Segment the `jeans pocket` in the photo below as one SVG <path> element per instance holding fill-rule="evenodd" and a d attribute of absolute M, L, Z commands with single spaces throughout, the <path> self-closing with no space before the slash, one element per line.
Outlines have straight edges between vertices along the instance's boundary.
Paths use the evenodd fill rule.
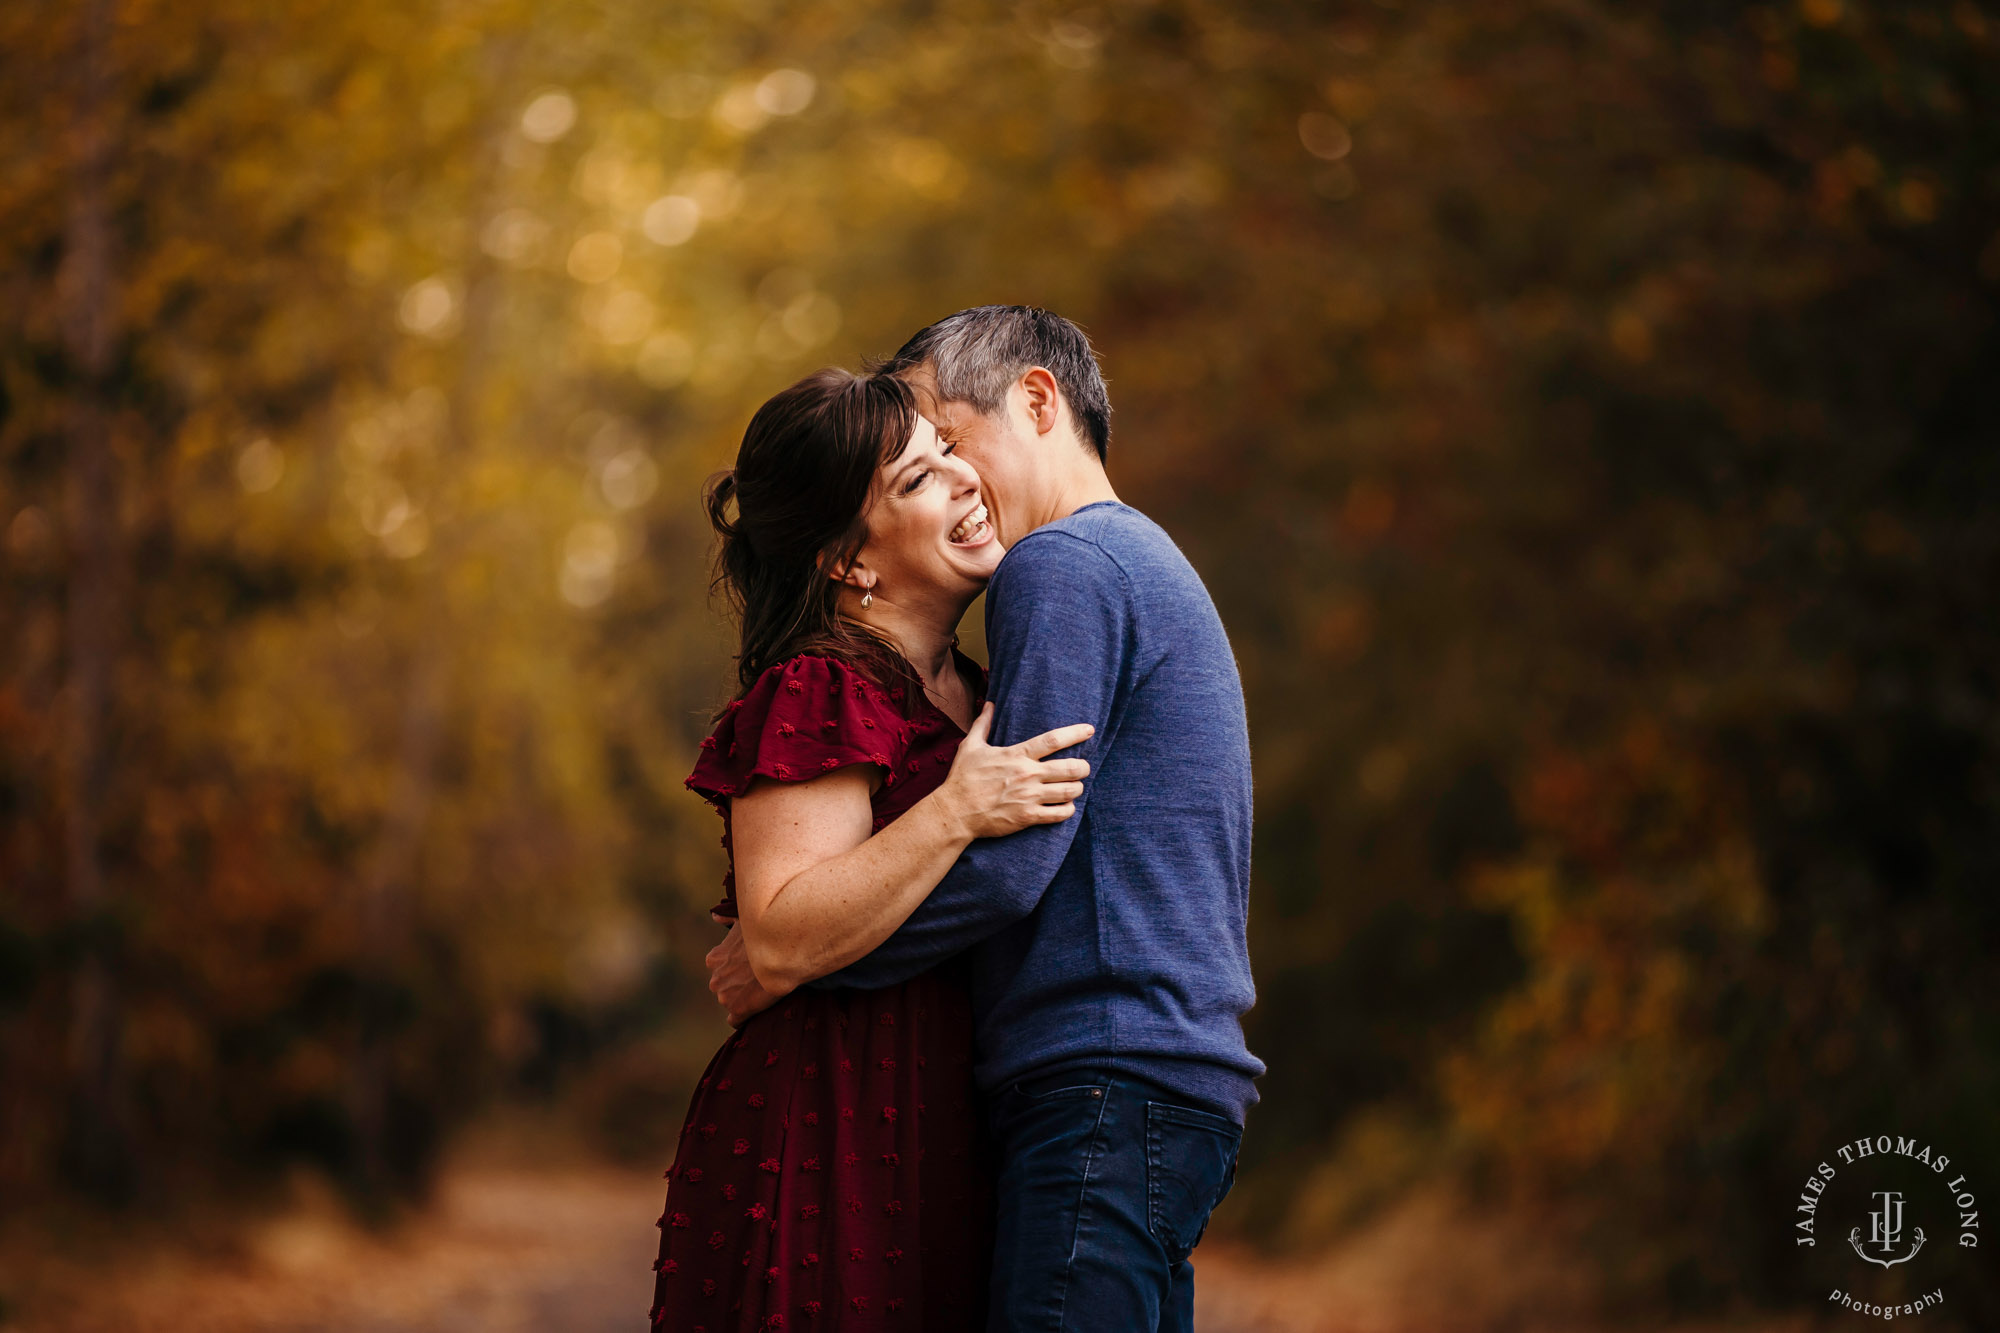
<path fill-rule="evenodd" d="M 1212 1213 L 1232 1186 L 1242 1129 L 1225 1117 L 1169 1103 L 1146 1103 L 1146 1151 L 1149 1231 L 1165 1250 L 1170 1264 L 1180 1264 L 1199 1242 Z"/>
<path fill-rule="evenodd" d="M 1106 1095 L 1107 1086 L 1103 1084 L 1080 1084 L 1030 1092 L 1016 1089 L 1028 1105 L 1037 1105 L 1072 1100 L 1101 1100 Z"/>

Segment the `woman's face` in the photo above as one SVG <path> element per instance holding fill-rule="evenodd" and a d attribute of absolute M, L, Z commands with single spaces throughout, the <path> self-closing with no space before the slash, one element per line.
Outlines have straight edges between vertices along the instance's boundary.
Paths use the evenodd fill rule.
<path fill-rule="evenodd" d="M 876 601 L 905 606 L 936 598 L 964 602 L 984 587 L 1004 553 L 982 503 L 979 477 L 968 464 L 954 456 L 954 446 L 942 444 L 931 421 L 921 416 L 904 450 L 879 468 L 867 521 L 868 536 L 854 563 L 856 571 L 873 575 Z"/>

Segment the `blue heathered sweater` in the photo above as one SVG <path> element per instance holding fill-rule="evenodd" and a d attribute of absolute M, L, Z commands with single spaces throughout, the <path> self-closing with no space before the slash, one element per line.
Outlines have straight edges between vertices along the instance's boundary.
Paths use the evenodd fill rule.
<path fill-rule="evenodd" d="M 1146 1077 L 1242 1118 L 1265 1066 L 1246 1049 L 1239 1018 L 1255 1000 L 1245 938 L 1253 801 L 1246 718 L 1235 662 L 1219 616 L 1193 568 L 1162 529 L 1128 505 L 1100 501 L 1035 531 L 1009 550 L 989 584 L 987 611 L 994 744 L 1011 744 L 1066 723 L 1091 722 L 1097 734 L 1069 753 L 1089 760 L 1093 769 L 1072 819 L 973 844 L 903 927 L 877 950 L 823 983 L 874 988 L 902 981 L 968 948 L 978 1029 L 977 1078 L 984 1089 L 1081 1065 L 1107 1066 Z"/>

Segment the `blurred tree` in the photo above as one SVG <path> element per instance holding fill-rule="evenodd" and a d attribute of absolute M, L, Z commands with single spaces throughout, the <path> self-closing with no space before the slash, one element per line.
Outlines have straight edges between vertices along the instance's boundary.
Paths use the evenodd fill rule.
<path fill-rule="evenodd" d="M 106 396 L 116 335 L 111 296 L 113 288 L 108 179 L 115 133 L 110 75 L 111 7 L 107 0 L 94 0 L 78 10 L 69 69 L 69 116 L 62 140 L 68 160 L 63 263 L 55 278 L 65 352 L 75 377 L 69 409 L 65 487 L 71 552 L 65 621 L 69 672 L 61 767 L 68 916 L 84 947 L 76 963 L 69 1036 L 68 1133 L 62 1154 L 79 1179 L 103 1195 L 114 1196 L 128 1187 L 131 1165 L 118 993 L 95 926 L 110 915 L 99 843 L 112 667 L 121 615 L 118 518 L 121 499 Z"/>

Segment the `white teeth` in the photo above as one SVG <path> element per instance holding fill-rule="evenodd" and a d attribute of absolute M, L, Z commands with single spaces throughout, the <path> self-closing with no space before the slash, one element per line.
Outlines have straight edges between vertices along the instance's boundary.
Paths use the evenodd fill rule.
<path fill-rule="evenodd" d="M 947 537 L 950 542 L 959 543 L 969 540 L 983 528 L 987 519 L 987 509 L 982 503 L 964 518 Z"/>

